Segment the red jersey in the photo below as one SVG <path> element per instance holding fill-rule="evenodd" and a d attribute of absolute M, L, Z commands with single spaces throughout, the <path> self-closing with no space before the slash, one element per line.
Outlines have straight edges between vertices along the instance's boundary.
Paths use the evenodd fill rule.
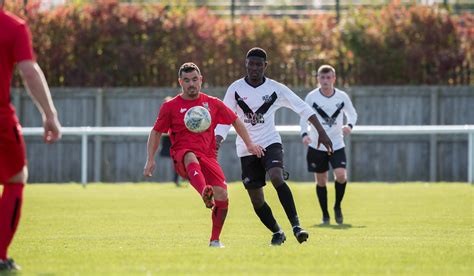
<path fill-rule="evenodd" d="M 0 123 L 6 122 L 6 120 L 17 120 L 15 114 L 15 110 L 13 106 L 10 102 L 10 87 L 13 70 L 16 63 L 25 60 L 34 60 L 34 54 L 32 48 L 31 34 L 27 25 L 23 20 L 10 13 L 0 9 L 0 24 L 1 28 L 0 35 Z"/>
<path fill-rule="evenodd" d="M 171 149 L 173 151 L 184 149 L 188 149 L 196 153 L 211 157 L 216 157 L 216 144 L 214 130 L 217 124 L 223 124 L 228 125 L 233 123 L 237 118 L 236 114 L 230 109 L 219 99 L 200 92 L 198 99 L 192 100 L 185 100 L 179 95 L 167 102 L 163 103 L 153 129 L 158 132 L 165 133 L 169 133 L 172 144 Z M 210 112 L 211 118 L 211 126 L 204 132 L 198 133 L 194 133 L 188 130 L 184 123 L 184 116 L 187 110 L 194 106 L 200 105 L 206 108 Z"/>

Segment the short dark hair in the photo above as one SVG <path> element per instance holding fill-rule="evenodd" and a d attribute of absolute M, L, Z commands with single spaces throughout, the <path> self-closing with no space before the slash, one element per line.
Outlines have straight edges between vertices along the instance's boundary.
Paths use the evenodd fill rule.
<path fill-rule="evenodd" d="M 319 67 L 317 74 L 319 75 L 321 73 L 325 74 L 328 73 L 333 72 L 335 74 L 336 72 L 334 68 L 335 67 L 333 67 L 329 65 L 323 65 Z"/>
<path fill-rule="evenodd" d="M 181 78 L 183 72 L 188 73 L 193 71 L 197 71 L 197 72 L 200 76 L 201 74 L 199 67 L 195 64 L 191 62 L 187 62 L 180 66 L 178 73 L 178 77 Z"/>
<path fill-rule="evenodd" d="M 259 47 L 253 47 L 255 48 L 251 48 L 247 53 L 246 58 L 253 57 L 260 57 L 264 59 L 266 62 L 267 56 L 267 55 L 266 51 Z"/>

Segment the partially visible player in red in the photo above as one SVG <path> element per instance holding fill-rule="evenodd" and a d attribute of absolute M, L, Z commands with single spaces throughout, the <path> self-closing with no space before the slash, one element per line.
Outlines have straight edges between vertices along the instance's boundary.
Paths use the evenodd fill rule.
<path fill-rule="evenodd" d="M 228 210 L 228 202 L 227 187 L 222 169 L 218 163 L 214 130 L 217 124 L 233 125 L 238 135 L 243 139 L 248 150 L 253 154 L 260 156 L 264 155 L 262 147 L 252 142 L 242 122 L 237 118 L 236 114 L 217 98 L 209 96 L 201 92 L 202 76 L 198 67 L 193 63 L 185 63 L 180 68 L 178 74 L 182 92 L 172 99 L 164 103 L 161 108 L 155 124 L 149 136 L 147 146 L 147 159 L 144 170 L 144 176 L 151 176 L 156 166 L 155 155 L 158 149 L 160 138 L 163 133 L 169 133 L 172 144 L 170 152 L 176 170 L 181 177 L 189 179 L 190 183 L 201 196 L 207 208 L 212 208 L 212 232 L 209 247 L 224 247 L 220 241 L 220 235 Z M 195 106 L 203 106 L 210 112 L 212 121 L 209 129 L 201 133 L 194 133 L 188 130 L 184 123 L 184 116 L 187 110 Z"/>
<path fill-rule="evenodd" d="M 20 125 L 13 106 L 10 102 L 10 83 L 15 64 L 20 72 L 27 90 L 34 101 L 42 116 L 44 131 L 44 139 L 46 143 L 53 143 L 60 138 L 60 125 L 57 117 L 57 113 L 52 101 L 49 89 L 43 73 L 35 60 L 32 48 L 31 36 L 28 27 L 24 21 L 8 12 L 3 10 L 4 0 L 0 0 L 0 125 L 0 182 L 3 186 L 3 191 L 0 200 L 0 272 L 7 271 L 19 270 L 19 266 L 6 254 L 18 226 L 21 212 L 24 186 L 27 180 L 27 167 L 25 147 Z"/>

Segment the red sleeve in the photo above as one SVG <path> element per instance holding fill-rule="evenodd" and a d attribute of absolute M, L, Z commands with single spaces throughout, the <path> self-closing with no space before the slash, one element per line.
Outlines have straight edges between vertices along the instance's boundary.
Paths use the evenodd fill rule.
<path fill-rule="evenodd" d="M 216 124 L 221 124 L 228 125 L 232 124 L 237 118 L 237 116 L 234 111 L 233 111 L 228 107 L 220 100 L 216 98 L 216 106 L 218 107 L 217 120 Z"/>
<path fill-rule="evenodd" d="M 21 24 L 18 28 L 15 36 L 14 49 L 13 55 L 15 62 L 19 62 L 25 60 L 35 60 L 35 59 L 32 47 L 32 43 L 31 34 L 27 25 L 25 24 Z"/>
<path fill-rule="evenodd" d="M 170 127 L 171 123 L 171 115 L 170 117 L 171 112 L 170 108 L 170 104 L 166 103 L 163 103 L 162 107 L 160 109 L 159 114 L 155 123 L 153 130 L 163 133 L 167 133 Z"/>

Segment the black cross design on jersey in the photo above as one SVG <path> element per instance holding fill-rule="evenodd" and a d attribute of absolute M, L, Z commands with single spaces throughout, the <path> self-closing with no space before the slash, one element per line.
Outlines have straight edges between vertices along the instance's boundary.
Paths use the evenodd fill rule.
<path fill-rule="evenodd" d="M 236 90 L 235 93 L 235 98 L 239 106 L 243 111 L 247 119 L 244 121 L 253 125 L 255 125 L 258 123 L 264 123 L 264 114 L 266 113 L 276 100 L 278 98 L 276 92 L 273 92 L 269 98 L 265 101 L 263 105 L 258 108 L 255 113 L 250 109 L 250 108 L 238 94 Z"/>
<path fill-rule="evenodd" d="M 312 106 L 323 119 L 329 126 L 330 127 L 335 124 L 336 119 L 344 106 L 344 102 L 341 102 L 336 110 L 331 117 L 319 106 L 315 103 L 313 103 L 313 106 Z"/>

